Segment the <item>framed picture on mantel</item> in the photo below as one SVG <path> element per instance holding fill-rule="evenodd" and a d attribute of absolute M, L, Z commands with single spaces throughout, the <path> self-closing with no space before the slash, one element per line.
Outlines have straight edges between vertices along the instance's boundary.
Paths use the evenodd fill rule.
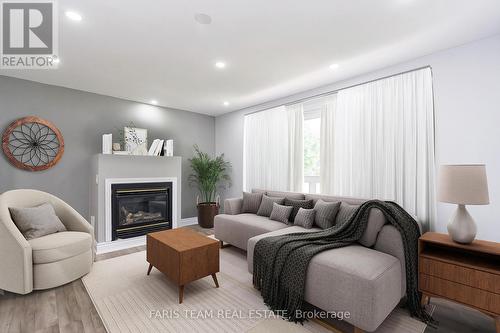
<path fill-rule="evenodd" d="M 147 129 L 144 129 L 132 127 L 124 127 L 124 134 L 125 150 L 130 152 L 131 155 L 148 155 Z"/>

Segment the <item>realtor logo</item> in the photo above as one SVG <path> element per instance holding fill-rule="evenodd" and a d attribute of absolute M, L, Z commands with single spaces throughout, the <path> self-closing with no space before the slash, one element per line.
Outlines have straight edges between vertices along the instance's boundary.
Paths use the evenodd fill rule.
<path fill-rule="evenodd" d="M 57 13 L 55 9 L 55 3 L 52 1 L 43 1 L 31 0 L 30 2 L 16 1 L 6 1 L 2 2 L 1 11 L 2 24 L 1 25 L 2 32 L 1 53 L 1 67 L 5 69 L 7 68 L 20 69 L 41 69 L 56 68 L 58 63 L 53 60 L 57 59 L 57 26 L 56 22 L 57 18 Z"/>

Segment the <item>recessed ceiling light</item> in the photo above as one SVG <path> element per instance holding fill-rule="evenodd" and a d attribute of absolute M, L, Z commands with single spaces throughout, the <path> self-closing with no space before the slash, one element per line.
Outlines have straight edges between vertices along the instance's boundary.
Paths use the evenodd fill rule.
<path fill-rule="evenodd" d="M 335 70 L 339 68 L 339 64 L 333 63 L 335 64 L 331 64 L 329 67 L 330 69 Z"/>
<path fill-rule="evenodd" d="M 219 61 L 215 63 L 215 67 L 219 69 L 222 69 L 226 67 L 226 63 L 221 61 Z"/>
<path fill-rule="evenodd" d="M 200 24 L 207 25 L 211 23 L 212 22 L 212 18 L 208 15 L 203 13 L 196 13 L 194 17 L 196 22 L 197 22 Z"/>
<path fill-rule="evenodd" d="M 225 106 L 229 106 L 230 103 L 228 101 L 224 101 L 223 104 Z"/>
<path fill-rule="evenodd" d="M 151 100 L 151 104 L 156 105 L 158 104 L 158 101 L 156 100 Z"/>
<path fill-rule="evenodd" d="M 66 11 L 65 13 L 66 17 L 67 17 L 72 20 L 76 21 L 80 21 L 82 20 L 82 16 L 79 14 L 73 11 Z"/>

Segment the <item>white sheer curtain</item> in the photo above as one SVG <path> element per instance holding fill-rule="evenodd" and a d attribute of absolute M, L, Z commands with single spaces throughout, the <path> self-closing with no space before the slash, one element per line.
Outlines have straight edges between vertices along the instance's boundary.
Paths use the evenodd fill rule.
<path fill-rule="evenodd" d="M 289 157 L 288 170 L 289 179 L 288 186 L 288 190 L 292 191 L 301 192 L 302 190 L 304 179 L 304 161 L 303 126 L 304 119 L 303 108 L 303 103 L 298 103 L 290 106 L 286 106 L 288 117 L 288 132 L 289 136 L 288 145 Z"/>
<path fill-rule="evenodd" d="M 325 101 L 321 111 L 320 148 L 320 182 L 321 192 L 324 194 L 331 194 L 335 193 L 334 188 L 335 185 L 333 180 L 334 166 L 334 151 L 335 147 L 334 134 L 334 121 L 337 99 L 337 94 L 325 97 Z"/>
<path fill-rule="evenodd" d="M 303 153 L 303 104 L 297 104 L 289 106 L 282 106 L 245 116 L 244 131 L 244 189 L 249 191 L 253 188 L 261 188 L 271 190 L 277 190 L 302 191 L 304 158 Z"/>
<path fill-rule="evenodd" d="M 435 218 L 435 197 L 434 188 L 435 172 L 434 149 L 434 122 L 432 80 L 430 67 L 339 91 L 337 95 L 337 107 L 334 113 L 334 118 L 329 125 L 333 133 L 333 148 L 326 147 L 321 149 L 333 154 L 333 192 L 338 195 L 367 197 L 396 201 L 412 214 L 416 215 L 424 227 L 428 228 Z"/>
<path fill-rule="evenodd" d="M 288 189 L 289 179 L 288 173 L 289 155 L 289 142 L 288 117 L 286 109 L 283 105 L 279 107 L 245 116 L 244 123 L 244 190 L 249 191 L 253 188 L 260 188 L 272 190 L 284 190 Z"/>

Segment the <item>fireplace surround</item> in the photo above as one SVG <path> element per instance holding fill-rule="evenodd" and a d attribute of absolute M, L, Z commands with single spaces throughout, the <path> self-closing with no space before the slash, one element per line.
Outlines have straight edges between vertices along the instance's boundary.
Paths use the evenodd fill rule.
<path fill-rule="evenodd" d="M 171 182 L 172 214 L 171 224 L 173 229 L 177 228 L 180 221 L 182 194 L 181 190 L 182 178 L 182 158 L 178 156 L 170 157 L 144 156 L 130 156 L 95 154 L 92 160 L 90 199 L 89 215 L 91 224 L 95 226 L 98 251 L 107 251 L 142 245 L 145 241 L 145 236 L 133 237 L 126 239 L 113 240 L 112 207 L 112 186 L 117 184 L 158 183 Z"/>
<path fill-rule="evenodd" d="M 172 206 L 173 190 L 172 182 L 149 182 L 147 183 L 123 183 L 111 185 L 111 202 L 112 240 L 122 239 L 141 236 L 151 232 L 169 229 L 172 229 Z"/>
<path fill-rule="evenodd" d="M 169 228 L 177 228 L 177 223 L 178 191 L 177 178 L 171 177 L 157 178 L 152 177 L 148 178 L 109 178 L 105 179 L 105 236 L 106 242 L 113 242 L 117 240 L 124 240 L 127 238 L 135 239 L 133 235 L 128 235 L 124 234 L 118 235 L 114 232 L 113 221 L 114 210 L 113 203 L 113 189 L 120 189 L 123 184 L 127 187 L 133 187 L 129 190 L 140 189 L 146 189 L 157 184 L 169 184 L 170 199 L 171 203 L 168 207 L 171 207 L 170 212 L 166 217 L 171 214 Z M 136 213 L 140 214 L 141 209 L 137 209 Z M 146 210 L 142 209 L 143 213 Z M 138 198 L 137 201 L 141 201 Z M 142 234 L 144 235 L 148 232 Z"/>

